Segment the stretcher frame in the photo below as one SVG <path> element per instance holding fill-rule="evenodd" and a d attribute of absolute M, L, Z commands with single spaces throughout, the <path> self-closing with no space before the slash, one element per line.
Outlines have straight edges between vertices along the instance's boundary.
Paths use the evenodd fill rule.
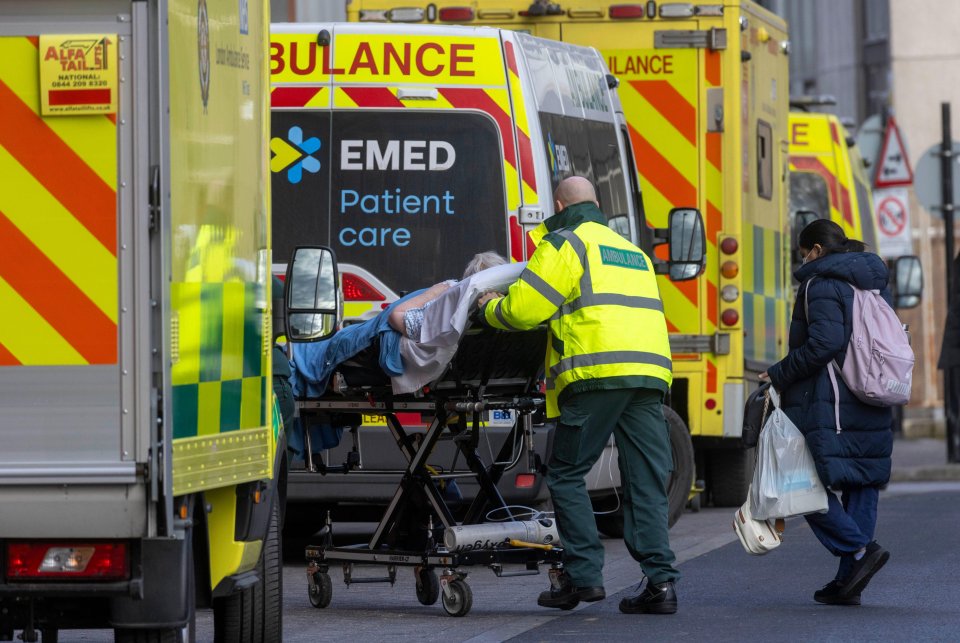
<path fill-rule="evenodd" d="M 498 577 L 538 574 L 540 564 L 549 563 L 552 583 L 562 571 L 562 549 L 554 546 L 529 546 L 449 552 L 442 541 L 443 530 L 460 525 L 480 524 L 492 510 L 505 512 L 509 519 L 517 519 L 496 488 L 511 453 L 532 430 L 532 414 L 545 404 L 539 383 L 546 338 L 545 329 L 515 333 L 486 328 L 467 331 L 445 374 L 413 395 L 395 396 L 388 385 L 346 386 L 319 399 L 298 400 L 299 413 L 306 418 L 318 413 L 380 411 L 386 418 L 386 424 L 407 463 L 394 495 L 369 542 L 348 546 L 333 546 L 333 525 L 328 514 L 325 527 L 319 532 L 320 543 L 306 547 L 308 594 L 314 607 L 327 607 L 332 596 L 329 566 L 342 564 L 345 583 L 395 582 L 397 567 L 414 567 L 418 601 L 431 606 L 442 595 L 444 611 L 453 616 L 464 616 L 472 607 L 472 594 L 463 568 L 484 565 Z M 492 463 L 485 466 L 477 450 L 481 428 L 480 417 L 486 410 L 517 410 L 517 419 Z M 436 484 L 439 480 L 474 476 L 479 488 L 461 523 L 457 521 Z M 442 436 L 450 435 L 470 472 L 433 473 L 427 467 L 427 461 Z M 402 525 L 409 525 L 412 516 L 404 509 L 417 506 L 416 499 L 426 508 L 426 527 L 422 547 L 413 547 L 403 540 Z M 395 414 L 400 411 L 420 411 L 434 414 L 431 422 L 420 439 L 407 432 Z M 386 566 L 386 576 L 362 577 L 353 575 L 357 566 Z M 520 376 L 509 372 L 511 358 L 520 361 Z M 504 570 L 505 566 L 520 566 L 521 570 Z M 521 343 L 523 350 L 509 350 Z M 441 569 L 439 580 L 434 570 Z"/>

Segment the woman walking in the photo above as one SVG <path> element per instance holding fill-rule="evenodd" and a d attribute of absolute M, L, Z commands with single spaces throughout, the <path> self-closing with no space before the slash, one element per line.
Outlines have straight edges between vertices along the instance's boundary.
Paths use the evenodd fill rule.
<path fill-rule="evenodd" d="M 892 408 L 867 405 L 854 396 L 838 374 L 840 427 L 836 424 L 834 392 L 827 368 L 832 360 L 842 367 L 852 330 L 854 287 L 865 290 L 879 290 L 889 304 L 888 270 L 880 256 L 866 252 L 863 242 L 847 239 L 841 227 L 828 220 L 816 220 L 801 231 L 798 244 L 805 260 L 795 274 L 800 284 L 791 323 L 788 355 L 760 376 L 781 391 L 784 411 L 804 435 L 823 485 L 841 494 L 828 493 L 828 512 L 804 516 L 823 546 L 840 559 L 835 578 L 813 594 L 816 602 L 839 605 L 860 605 L 862 592 L 874 574 L 887 562 L 890 553 L 874 541 L 879 491 L 890 479 L 892 444 Z"/>

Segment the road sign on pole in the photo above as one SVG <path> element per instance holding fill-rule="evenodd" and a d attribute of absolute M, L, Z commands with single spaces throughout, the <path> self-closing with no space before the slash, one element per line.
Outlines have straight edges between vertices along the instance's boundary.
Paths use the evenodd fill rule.
<path fill-rule="evenodd" d="M 913 248 L 908 205 L 908 192 L 906 187 L 879 189 L 874 192 L 874 200 L 878 226 L 878 253 L 885 258 L 895 258 L 900 256 L 913 254 Z"/>
<path fill-rule="evenodd" d="M 919 158 L 918 165 L 916 169 L 914 186 L 917 197 L 923 207 L 928 210 L 931 215 L 937 218 L 942 218 L 942 186 L 941 169 L 942 165 L 941 154 L 942 143 L 937 143 L 930 146 Z M 952 141 L 952 154 L 950 159 L 953 190 L 954 194 L 960 194 L 960 142 Z"/>
<path fill-rule="evenodd" d="M 913 174 L 902 136 L 892 115 L 888 119 L 884 140 L 878 160 L 874 181 L 874 185 L 878 188 L 902 186 L 909 186 L 913 181 Z"/>

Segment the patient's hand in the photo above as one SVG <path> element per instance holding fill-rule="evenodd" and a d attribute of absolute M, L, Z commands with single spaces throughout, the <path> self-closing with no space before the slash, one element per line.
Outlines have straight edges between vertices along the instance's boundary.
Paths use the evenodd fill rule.
<path fill-rule="evenodd" d="M 483 308 L 484 305 L 491 300 L 499 298 L 503 296 L 502 294 L 495 292 L 489 292 L 482 295 L 478 300 L 478 308 Z"/>

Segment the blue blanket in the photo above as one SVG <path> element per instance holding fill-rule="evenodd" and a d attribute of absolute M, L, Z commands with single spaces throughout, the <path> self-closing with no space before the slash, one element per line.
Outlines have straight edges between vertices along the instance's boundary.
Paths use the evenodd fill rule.
<path fill-rule="evenodd" d="M 337 366 L 370 346 L 379 336 L 380 350 L 379 363 L 384 373 L 392 378 L 404 373 L 400 352 L 400 333 L 388 325 L 389 312 L 398 304 L 425 291 L 419 290 L 398 299 L 372 319 L 345 327 L 326 340 L 306 343 L 292 343 L 293 358 L 291 364 L 291 381 L 294 393 L 298 397 L 320 397 L 326 390 L 330 377 Z"/>

